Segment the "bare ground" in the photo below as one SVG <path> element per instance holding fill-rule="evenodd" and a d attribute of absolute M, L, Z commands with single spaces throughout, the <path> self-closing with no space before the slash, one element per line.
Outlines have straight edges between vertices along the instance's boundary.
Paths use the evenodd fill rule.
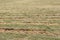
<path fill-rule="evenodd" d="M 0 28 L 0 32 L 4 32 L 2 33 L 6 32 L 9 33 L 7 32 L 12 33 L 18 33 L 27 34 L 25 33 L 32 34 L 45 34 L 51 36 L 56 36 L 60 35 L 59 33 L 55 33 L 47 31 L 48 30 L 40 29 L 19 29 L 7 28 Z"/>

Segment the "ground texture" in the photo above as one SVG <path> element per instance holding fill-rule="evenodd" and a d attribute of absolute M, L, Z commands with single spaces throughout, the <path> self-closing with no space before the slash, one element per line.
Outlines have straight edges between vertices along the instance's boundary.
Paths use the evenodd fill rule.
<path fill-rule="evenodd" d="M 0 40 L 60 40 L 60 0 L 0 0 Z"/>

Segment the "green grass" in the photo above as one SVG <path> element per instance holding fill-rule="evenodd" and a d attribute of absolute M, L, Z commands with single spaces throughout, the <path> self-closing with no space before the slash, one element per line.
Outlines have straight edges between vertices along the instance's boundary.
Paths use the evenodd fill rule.
<path fill-rule="evenodd" d="M 24 39 L 29 40 L 60 40 L 60 38 L 57 37 L 59 36 L 50 36 L 42 34 L 27 34 L 15 33 L 0 33 L 0 40 L 26 40 Z"/>
<path fill-rule="evenodd" d="M 9 13 L 10 12 L 0 13 L 0 18 L 2 19 L 0 21 L 2 24 L 0 24 L 0 27 L 12 27 L 12 28 L 28 28 L 29 27 L 30 28 L 30 25 L 31 25 L 31 27 L 35 28 L 35 26 L 36 26 L 37 28 L 42 27 L 40 26 L 42 24 L 44 28 L 44 24 L 42 23 L 46 22 L 50 24 L 54 24 L 57 23 L 58 25 L 57 25 L 59 27 L 60 25 L 59 24 L 60 24 L 60 20 L 59 19 L 60 17 L 59 17 L 60 10 L 58 8 L 53 8 L 53 7 L 52 8 L 33 8 L 33 9 L 29 9 L 27 10 L 28 9 L 24 10 L 22 12 L 16 13 L 13 12 L 13 13 Z M 36 25 L 34 26 L 33 24 L 29 24 L 28 22 L 30 22 L 30 23 L 41 23 L 41 24 L 39 24 L 39 27 L 38 27 L 38 25 L 37 26 Z M 22 22 L 23 24 L 21 24 Z M 17 24 L 17 23 L 19 23 Z M 5 24 L 4 23 L 5 23 Z"/>
<path fill-rule="evenodd" d="M 36 29 L 44 29 L 50 32 L 55 33 L 60 33 L 59 29 L 60 31 L 60 0 L 0 0 L 0 28 L 20 28 L 18 29 L 23 28 Z M 60 40 L 60 35 L 54 36 L 49 36 L 46 34 L 42 35 L 44 34 L 28 34 L 14 33 L 0 33 L 0 40 Z M 29 23 L 37 23 L 40 25 L 31 24 Z M 54 25 L 50 25 L 49 27 L 48 23 L 51 24 L 56 24 Z M 47 23 L 48 24 L 45 23 L 46 21 Z M 40 23 L 42 24 L 39 24 Z M 56 25 L 57 24 L 59 25 Z"/>

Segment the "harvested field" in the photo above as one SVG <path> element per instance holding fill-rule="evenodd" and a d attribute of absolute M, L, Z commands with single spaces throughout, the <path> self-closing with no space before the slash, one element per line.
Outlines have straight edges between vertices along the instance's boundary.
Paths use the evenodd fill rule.
<path fill-rule="evenodd" d="M 0 0 L 0 40 L 60 40 L 60 0 Z"/>

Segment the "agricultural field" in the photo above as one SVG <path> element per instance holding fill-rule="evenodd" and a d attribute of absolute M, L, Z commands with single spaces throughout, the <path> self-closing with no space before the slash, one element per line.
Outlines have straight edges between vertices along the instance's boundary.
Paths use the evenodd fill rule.
<path fill-rule="evenodd" d="M 60 0 L 0 0 L 0 40 L 60 40 Z"/>

